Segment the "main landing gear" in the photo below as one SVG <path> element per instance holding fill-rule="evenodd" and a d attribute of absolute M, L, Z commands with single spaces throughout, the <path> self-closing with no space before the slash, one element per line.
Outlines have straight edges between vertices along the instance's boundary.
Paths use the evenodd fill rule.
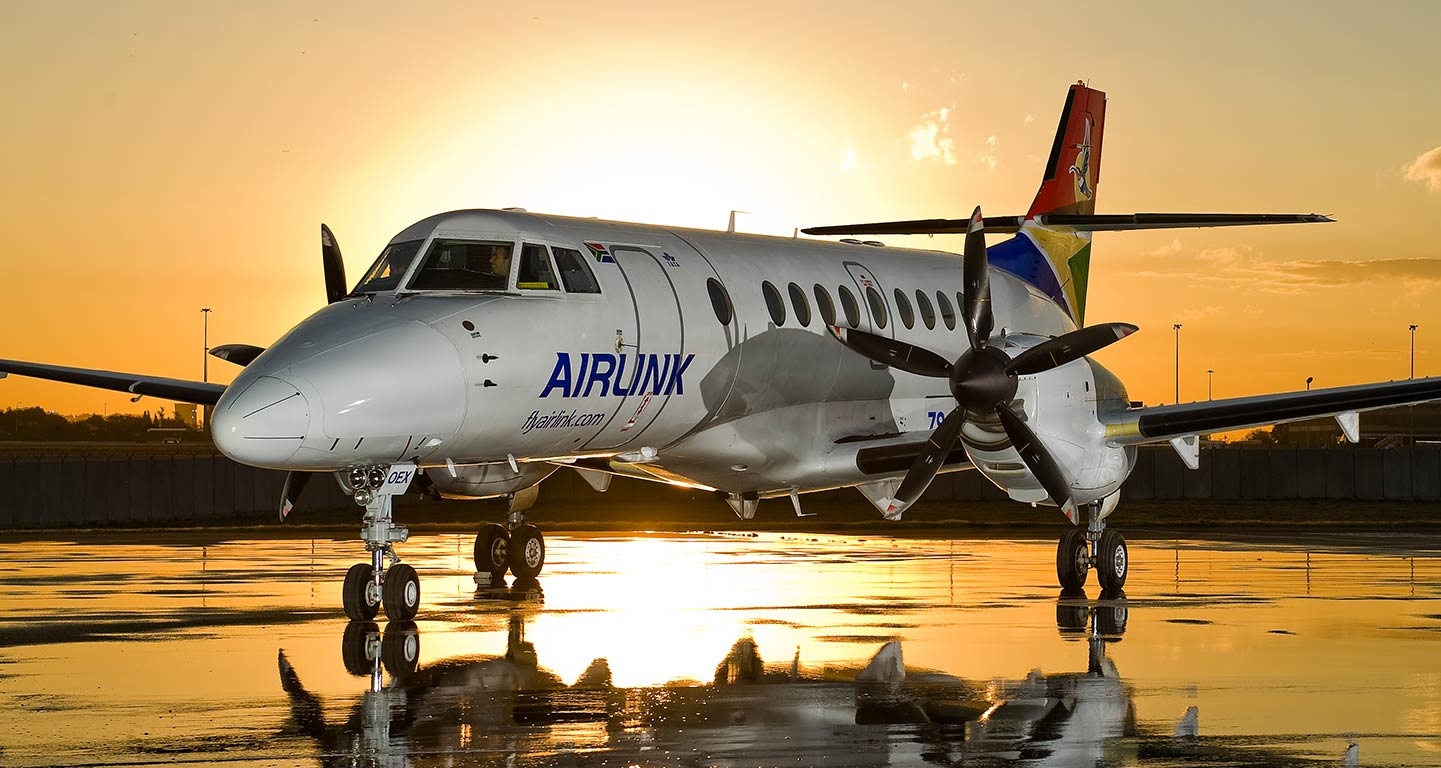
<path fill-rule="evenodd" d="M 401 562 L 392 545 L 408 541 L 408 529 L 396 526 L 393 521 L 393 496 L 379 492 L 386 482 L 387 467 L 350 469 L 347 486 L 357 503 L 366 508 L 361 536 L 371 557 L 371 562 L 354 564 L 348 571 L 343 584 L 342 601 L 346 615 L 354 621 L 368 621 L 376 617 L 383 605 L 387 618 L 393 621 L 412 621 L 417 614 L 420 601 L 420 589 L 418 576 L 414 568 Z M 385 564 L 387 557 L 390 562 L 388 569 Z"/>
<path fill-rule="evenodd" d="M 1117 530 L 1106 530 L 1101 513 L 1101 501 L 1087 505 L 1087 524 L 1084 529 L 1072 526 L 1061 536 L 1057 551 L 1057 575 L 1060 586 L 1067 591 L 1078 591 L 1084 586 L 1088 571 L 1094 567 L 1104 596 L 1109 593 L 1120 592 L 1124 586 L 1128 572 L 1128 551 L 1124 536 Z"/>
<path fill-rule="evenodd" d="M 507 525 L 489 524 L 476 535 L 474 551 L 474 561 L 478 574 L 488 574 L 492 583 L 498 582 L 508 570 L 521 580 L 535 579 L 543 568 L 545 557 L 545 546 L 542 532 L 536 527 L 525 522 L 524 510 L 512 509 L 509 513 Z"/>

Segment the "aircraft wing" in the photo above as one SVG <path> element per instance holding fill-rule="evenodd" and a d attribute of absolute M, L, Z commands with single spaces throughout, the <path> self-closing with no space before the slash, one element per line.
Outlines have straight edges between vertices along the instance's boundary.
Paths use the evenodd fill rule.
<path fill-rule="evenodd" d="M 1041 226 L 1060 226 L 1082 231 L 1122 231 L 1156 229 L 1193 228 L 1301 223 L 1328 223 L 1334 221 L 1330 217 L 1318 214 L 1240 214 L 1218 213 L 1134 213 L 1130 214 L 1043 214 L 1033 217 Z M 970 219 L 925 219 L 915 220 L 804 228 L 802 232 L 811 235 L 858 235 L 965 234 L 970 223 Z M 983 228 L 987 234 L 1008 234 L 1018 232 L 1027 216 L 986 216 L 983 220 Z"/>
<path fill-rule="evenodd" d="M 226 389 L 225 385 L 134 374 L 42 364 L 0 359 L 0 374 L 12 374 L 120 391 L 202 405 L 214 405 Z"/>
<path fill-rule="evenodd" d="M 1441 400 L 1441 376 L 1400 381 L 1218 400 L 1186 404 L 1132 409 L 1105 418 L 1107 439 L 1116 444 L 1136 444 L 1158 442 L 1195 435 L 1230 431 L 1327 416 L 1336 417 L 1349 438 L 1354 438 L 1354 416 L 1361 411 Z"/>

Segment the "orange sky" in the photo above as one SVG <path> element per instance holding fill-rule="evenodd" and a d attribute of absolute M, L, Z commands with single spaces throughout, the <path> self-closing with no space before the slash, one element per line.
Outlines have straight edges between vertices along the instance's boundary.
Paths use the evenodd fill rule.
<path fill-rule="evenodd" d="M 1441 212 L 1441 56 L 1433 42 L 1441 7 L 1421 4 L 1226 3 L 1161 10 L 1101 3 L 1030 9 L 948 3 L 743 3 L 685 8 L 655 3 L 599 10 L 586 3 L 485 4 L 173 3 L 15 3 L 0 4 L 0 55 L 8 120 L 0 121 L 0 222 L 8 238 L 6 300 L 0 303 L 0 357 L 200 378 L 200 306 L 212 306 L 211 343 L 269 344 L 323 302 L 317 225 L 325 220 L 338 235 L 352 281 L 396 231 L 439 210 L 517 205 L 536 211 L 723 229 L 729 209 L 748 210 L 742 230 L 787 235 L 797 226 L 966 214 L 979 202 L 991 214 L 1023 213 L 1033 194 L 1067 84 L 1081 77 L 1110 95 L 1098 211 L 1324 212 L 1339 218 L 1337 225 L 1098 235 L 1092 262 L 1089 322 L 1134 321 L 1143 332 L 1099 355 L 1147 403 L 1172 399 L 1174 322 L 1182 322 L 1182 400 L 1204 398 L 1209 367 L 1218 397 L 1300 388 L 1308 375 L 1321 387 L 1406 376 L 1408 323 L 1418 323 L 1417 375 L 1440 375 Z M 0 382 L 0 407 L 37 403 L 62 412 L 142 410 L 125 396 L 13 377 Z M 959 238 L 915 239 L 913 244 L 959 250 Z M 211 380 L 228 380 L 236 368 L 212 359 Z"/>

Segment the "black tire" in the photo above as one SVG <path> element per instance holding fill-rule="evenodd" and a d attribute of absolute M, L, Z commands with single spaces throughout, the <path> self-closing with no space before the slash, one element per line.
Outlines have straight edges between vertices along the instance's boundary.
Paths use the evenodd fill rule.
<path fill-rule="evenodd" d="M 1098 580 L 1104 592 L 1115 592 L 1123 589 L 1129 570 L 1128 549 L 1123 535 L 1117 530 L 1106 530 L 1099 541 L 1097 564 Z"/>
<path fill-rule="evenodd" d="M 489 524 L 482 528 L 476 536 L 474 550 L 474 562 L 478 573 L 489 573 L 493 582 L 503 577 L 509 567 L 509 559 L 508 555 L 510 535 L 503 525 Z"/>
<path fill-rule="evenodd" d="M 1056 565 L 1058 581 L 1063 590 L 1072 591 L 1081 589 L 1085 585 L 1088 568 L 1086 564 L 1088 553 L 1084 530 L 1073 526 L 1062 535 L 1058 544 Z"/>
<path fill-rule="evenodd" d="M 511 534 L 510 559 L 510 569 L 518 580 L 535 579 L 543 569 L 545 552 L 543 535 L 535 526 L 527 524 L 516 528 Z"/>
<path fill-rule="evenodd" d="M 347 673 L 357 676 L 369 676 L 373 670 L 373 657 L 370 651 L 369 636 L 379 634 L 379 629 L 375 623 L 367 621 L 351 621 L 347 625 L 342 638 L 342 660 Z"/>
<path fill-rule="evenodd" d="M 418 668 L 420 641 L 418 629 L 412 621 L 393 621 L 386 627 L 381 646 L 381 660 L 387 671 L 394 677 L 403 678 L 416 672 Z"/>
<path fill-rule="evenodd" d="M 369 621 L 377 616 L 380 606 L 380 595 L 374 593 L 369 588 L 373 581 L 374 572 L 371 563 L 357 563 L 348 570 L 344 580 L 342 591 L 342 601 L 345 614 L 353 621 Z"/>
<path fill-rule="evenodd" d="M 418 576 L 414 568 L 404 563 L 394 564 L 386 573 L 383 585 L 383 601 L 387 618 L 394 622 L 408 622 L 414 619 L 418 611 L 420 600 L 420 588 Z"/>

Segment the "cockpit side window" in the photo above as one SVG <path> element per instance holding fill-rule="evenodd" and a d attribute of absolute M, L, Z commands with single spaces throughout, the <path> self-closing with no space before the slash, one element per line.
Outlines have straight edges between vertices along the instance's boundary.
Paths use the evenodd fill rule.
<path fill-rule="evenodd" d="M 424 240 L 416 240 L 388 244 L 360 283 L 352 293 L 356 294 L 381 292 L 395 290 L 422 246 Z"/>
<path fill-rule="evenodd" d="M 517 283 L 518 289 L 533 290 L 559 290 L 559 285 L 554 273 L 546 246 L 534 244 L 524 244 Z"/>
<path fill-rule="evenodd" d="M 576 250 L 562 247 L 554 247 L 553 251 L 560 274 L 561 279 L 567 292 L 595 294 L 602 293 L 593 273 L 580 252 Z"/>
<path fill-rule="evenodd" d="M 411 290 L 493 291 L 504 291 L 508 286 L 513 248 L 512 243 L 436 240 L 421 268 L 409 285 Z"/>

